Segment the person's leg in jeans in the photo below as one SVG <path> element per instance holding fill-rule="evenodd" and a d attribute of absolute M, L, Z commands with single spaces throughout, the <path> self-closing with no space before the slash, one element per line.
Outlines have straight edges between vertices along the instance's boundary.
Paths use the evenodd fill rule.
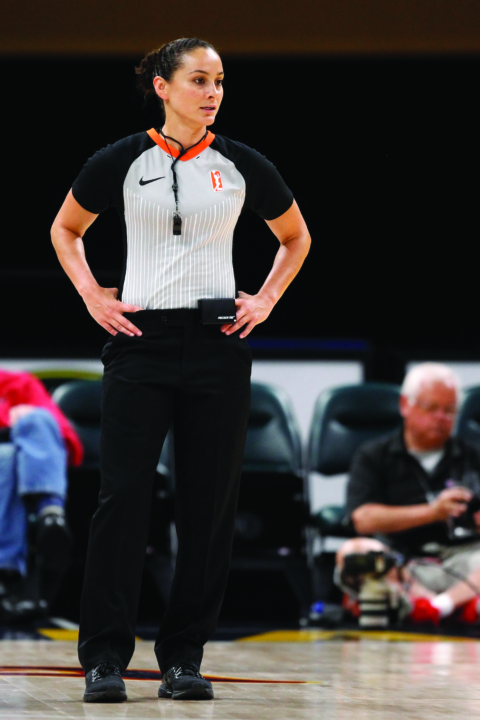
<path fill-rule="evenodd" d="M 25 506 L 18 492 L 16 470 L 16 450 L 13 443 L 0 443 L 0 571 L 13 572 L 23 575 L 26 573 L 27 549 L 26 537 L 27 533 L 27 516 Z"/>
<path fill-rule="evenodd" d="M 51 511 L 54 507 L 62 509 L 64 504 L 67 490 L 67 451 L 59 426 L 52 414 L 43 408 L 38 408 L 19 419 L 11 429 L 11 440 L 16 450 L 16 470 L 18 494 L 39 514 Z"/>
<path fill-rule="evenodd" d="M 56 421 L 47 410 L 39 408 L 20 418 L 10 430 L 10 442 L 0 444 L 0 568 L 9 568 L 25 575 L 27 558 L 27 507 L 34 498 L 34 511 L 47 497 L 51 503 L 57 498 L 63 503 L 65 497 L 67 482 L 66 475 L 67 455 L 63 439 Z"/>
<path fill-rule="evenodd" d="M 70 556 L 71 536 L 66 523 L 64 509 L 67 490 L 67 450 L 59 425 L 54 417 L 47 409 L 35 408 L 15 421 L 10 431 L 10 438 L 15 448 L 17 492 L 28 513 L 34 513 L 37 517 L 36 530 L 36 568 L 38 573 L 36 581 L 38 595 L 48 603 L 53 597 L 57 589 L 59 581 L 68 564 Z"/>
<path fill-rule="evenodd" d="M 236 337 L 227 338 L 216 328 L 206 329 L 200 326 L 186 328 L 187 332 L 182 391 L 176 401 L 174 416 L 175 464 L 176 470 L 176 524 L 179 543 L 174 581 L 168 606 L 157 639 L 155 650 L 162 673 L 181 663 L 189 663 L 199 669 L 203 655 L 203 647 L 215 630 L 227 582 L 250 400 L 251 355 L 247 345 Z"/>

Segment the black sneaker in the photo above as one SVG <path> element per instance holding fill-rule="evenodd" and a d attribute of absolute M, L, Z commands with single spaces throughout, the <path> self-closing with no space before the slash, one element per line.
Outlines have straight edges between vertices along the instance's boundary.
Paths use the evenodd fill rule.
<path fill-rule="evenodd" d="M 126 690 L 125 685 L 118 668 L 114 665 L 107 662 L 103 662 L 95 667 L 86 674 L 86 689 L 83 697 L 84 702 L 111 703 L 123 702 L 127 700 Z"/>
<path fill-rule="evenodd" d="M 205 679 L 193 665 L 187 664 L 182 664 L 173 667 L 163 674 L 162 681 L 158 691 L 159 698 L 170 698 L 176 700 L 210 700 L 214 698 L 213 688 L 211 682 Z"/>
<path fill-rule="evenodd" d="M 48 612 L 48 608 L 47 603 L 43 600 L 39 600 L 26 596 L 19 595 L 6 597 L 0 599 L 0 622 L 7 623 L 25 623 L 45 617 Z"/>
<path fill-rule="evenodd" d="M 71 543 L 72 539 L 62 510 L 61 512 L 47 512 L 38 516 L 36 541 L 37 553 L 36 563 L 38 590 L 39 596 L 50 605 L 58 590 L 69 565 Z"/>
<path fill-rule="evenodd" d="M 0 600 L 7 597 L 17 594 L 21 587 L 22 583 L 22 577 L 20 573 L 15 570 L 0 568 Z"/>
<path fill-rule="evenodd" d="M 37 561 L 42 570 L 57 573 L 61 573 L 68 565 L 72 540 L 70 531 L 66 523 L 64 513 L 55 507 L 49 512 L 45 512 L 38 517 L 36 542 L 37 548 Z"/>

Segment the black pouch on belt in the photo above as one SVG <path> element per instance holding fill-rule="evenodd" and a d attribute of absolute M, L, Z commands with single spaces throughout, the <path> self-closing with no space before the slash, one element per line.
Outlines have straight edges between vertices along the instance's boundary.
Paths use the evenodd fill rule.
<path fill-rule="evenodd" d="M 227 324 L 234 324 L 236 321 L 236 307 L 234 298 L 225 298 L 219 299 L 215 298 L 213 299 L 202 299 L 198 301 L 200 313 L 200 320 L 201 324 L 216 324 L 220 325 Z"/>

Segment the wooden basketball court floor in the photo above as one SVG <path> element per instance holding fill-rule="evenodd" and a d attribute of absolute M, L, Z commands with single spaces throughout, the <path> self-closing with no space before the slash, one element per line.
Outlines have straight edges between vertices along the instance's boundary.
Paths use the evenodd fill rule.
<path fill-rule="evenodd" d="M 126 678 L 128 702 L 117 705 L 83 704 L 82 699 L 84 680 L 78 664 L 74 631 L 47 629 L 40 640 L 4 639 L 0 641 L 0 720 L 41 718 L 46 720 L 120 718 L 127 720 L 144 720 L 148 718 L 238 720 L 298 720 L 302 719 L 341 720 L 480 718 L 480 642 L 474 639 L 399 633 L 370 633 L 312 630 L 271 632 L 228 642 L 210 642 L 206 648 L 202 672 L 214 682 L 215 701 L 203 702 L 160 700 L 157 696 L 159 680 L 152 641 L 139 641 Z"/>

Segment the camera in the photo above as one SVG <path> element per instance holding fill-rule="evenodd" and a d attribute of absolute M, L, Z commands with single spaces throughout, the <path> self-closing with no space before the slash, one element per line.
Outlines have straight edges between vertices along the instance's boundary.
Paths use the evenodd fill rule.
<path fill-rule="evenodd" d="M 476 472 L 468 472 L 458 481 L 454 479 L 447 480 L 444 488 L 461 487 L 468 489 L 473 494 L 464 513 L 456 518 L 448 518 L 447 523 L 449 536 L 451 540 L 460 540 L 471 537 L 477 536 L 478 532 L 474 516 L 480 509 L 480 478 Z"/>
<path fill-rule="evenodd" d="M 467 508 L 463 514 L 456 518 L 450 518 L 449 525 L 449 532 L 451 539 L 461 539 L 467 537 L 476 536 L 478 532 L 474 516 L 480 509 L 480 497 L 474 494 L 467 504 Z"/>
<path fill-rule="evenodd" d="M 367 628 L 385 628 L 398 618 L 399 601 L 397 589 L 386 581 L 385 576 L 393 567 L 398 567 L 403 564 L 403 559 L 395 553 L 379 551 L 370 551 L 366 553 L 353 553 L 345 556 L 343 569 L 341 573 L 341 583 L 357 592 L 360 611 L 359 622 L 360 627 Z"/>

